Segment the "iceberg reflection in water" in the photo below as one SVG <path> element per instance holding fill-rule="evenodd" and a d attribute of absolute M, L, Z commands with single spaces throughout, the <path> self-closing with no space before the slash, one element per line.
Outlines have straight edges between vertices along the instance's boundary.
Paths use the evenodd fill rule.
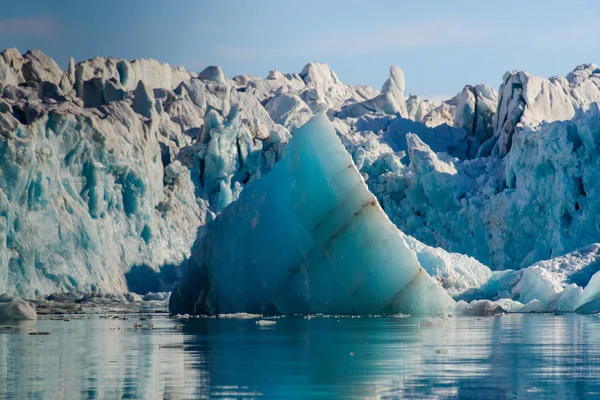
<path fill-rule="evenodd" d="M 91 318 L 66 322 L 47 320 L 10 325 L 4 324 L 0 330 L 0 398 L 220 398 L 399 398 L 403 397 L 452 398 L 592 398 L 600 395 L 600 337 L 594 333 L 600 328 L 600 320 L 596 316 L 566 315 L 514 315 L 486 318 L 450 318 L 446 319 L 402 318 L 365 318 L 287 317 L 277 319 L 275 324 L 258 324 L 256 319 L 207 318 L 180 322 L 160 316 L 152 318 L 153 330 L 131 328 L 139 319 L 129 315 L 127 320 Z M 28 335 L 32 331 L 49 332 L 49 335 Z"/>

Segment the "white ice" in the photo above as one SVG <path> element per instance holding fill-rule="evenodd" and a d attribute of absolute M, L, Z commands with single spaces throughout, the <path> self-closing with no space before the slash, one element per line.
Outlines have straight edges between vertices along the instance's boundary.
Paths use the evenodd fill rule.
<path fill-rule="evenodd" d="M 9 301 L 0 301 L 0 321 L 31 320 L 37 320 L 37 314 L 35 310 L 29 303 L 18 297 L 14 297 Z"/>

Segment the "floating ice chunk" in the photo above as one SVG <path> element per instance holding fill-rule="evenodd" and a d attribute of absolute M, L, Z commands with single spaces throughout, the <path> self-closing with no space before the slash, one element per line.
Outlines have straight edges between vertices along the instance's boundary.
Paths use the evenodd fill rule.
<path fill-rule="evenodd" d="M 489 300 L 477 300 L 469 303 L 462 301 L 456 302 L 455 315 L 474 316 L 489 316 L 501 314 L 506 311 L 502 306 L 496 303 Z"/>
<path fill-rule="evenodd" d="M 528 303 L 523 306 L 519 311 L 519 312 L 524 313 L 534 313 L 545 312 L 549 311 L 547 306 L 545 302 L 535 299 Z"/>
<path fill-rule="evenodd" d="M 149 293 L 143 296 L 143 300 L 145 301 L 149 301 L 153 300 L 158 301 L 163 301 L 168 300 L 170 294 L 167 292 L 158 292 L 154 293 Z"/>
<path fill-rule="evenodd" d="M 260 318 L 263 316 L 259 314 L 238 313 L 233 313 L 231 314 L 220 314 L 219 316 L 220 318 L 231 319 L 255 319 Z"/>
<path fill-rule="evenodd" d="M 326 117 L 320 114 L 294 133 L 283 157 L 265 177 L 248 186 L 237 201 L 228 206 L 211 226 L 209 232 L 195 246 L 181 281 L 171 296 L 170 309 L 171 313 L 214 314 L 239 312 L 260 313 L 326 313 L 349 314 L 410 313 L 442 313 L 451 308 L 454 303 L 447 293 L 426 273 L 396 227 L 391 223 L 367 187 Z"/>
<path fill-rule="evenodd" d="M 257 322 L 256 320 L 256 325 L 261 327 L 270 326 L 274 326 L 276 325 L 276 321 L 274 320 L 258 320 Z"/>
<path fill-rule="evenodd" d="M 523 308 L 524 304 L 514 300 L 506 298 L 505 298 L 494 301 L 494 303 L 501 307 L 507 312 L 509 313 L 518 312 Z"/>
<path fill-rule="evenodd" d="M 555 274 L 539 266 L 533 266 L 523 270 L 520 280 L 512 290 L 513 295 L 517 295 L 520 302 L 527 304 L 528 303 L 533 300 L 538 300 L 546 304 L 549 304 L 553 297 L 563 289 Z"/>
<path fill-rule="evenodd" d="M 493 272 L 486 283 L 477 288 L 468 290 L 458 297 L 464 300 L 487 299 L 500 299 L 508 301 L 517 301 L 527 306 L 518 309 L 519 312 L 573 312 L 584 304 L 589 303 L 586 307 L 581 308 L 580 312 L 593 312 L 600 307 L 600 295 L 600 276 L 590 279 L 590 274 L 598 270 L 599 262 L 599 245 L 594 244 L 553 259 L 541 261 L 529 267 L 519 271 L 509 270 Z M 506 311 L 518 311 L 512 309 Z"/>
<path fill-rule="evenodd" d="M 7 302 L 0 302 L 0 320 L 37 320 L 37 314 L 35 310 L 29 303 L 18 297 L 14 297 L 11 301 Z"/>

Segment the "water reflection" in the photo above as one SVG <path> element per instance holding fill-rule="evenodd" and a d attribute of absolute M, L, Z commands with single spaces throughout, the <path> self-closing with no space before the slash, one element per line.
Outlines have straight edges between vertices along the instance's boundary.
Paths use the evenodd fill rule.
<path fill-rule="evenodd" d="M 125 321 L 94 318 L 68 321 L 39 321 L 35 324 L 16 325 L 9 329 L 0 328 L 0 397 L 61 398 L 282 398 L 564 398 L 593 398 L 600 395 L 600 336 L 594 333 L 600 328 L 600 319 L 593 316 L 563 315 L 510 315 L 490 318 L 452 318 L 425 324 L 416 318 L 280 318 L 274 327 L 258 327 L 255 320 L 217 319 L 190 320 L 178 326 L 178 322 L 164 317 L 153 318 L 153 330 L 132 329 L 135 317 Z M 30 331 L 48 331 L 50 335 L 41 336 L 29 335 Z"/>
<path fill-rule="evenodd" d="M 173 322 L 164 318 L 154 321 L 155 330 L 140 330 L 131 328 L 136 319 L 112 320 L 94 318 L 78 320 L 72 319 L 68 322 L 43 320 L 24 328 L 18 325 L 14 330 L 0 329 L 0 398 L 43 398 L 62 399 L 85 398 L 91 399 L 102 398 L 196 398 L 198 392 L 196 388 L 203 385 L 202 370 L 190 360 L 190 355 L 183 350 L 181 332 L 173 329 Z M 158 345 L 179 344 L 163 351 Z M 50 332 L 50 335 L 28 335 L 35 332 Z"/>

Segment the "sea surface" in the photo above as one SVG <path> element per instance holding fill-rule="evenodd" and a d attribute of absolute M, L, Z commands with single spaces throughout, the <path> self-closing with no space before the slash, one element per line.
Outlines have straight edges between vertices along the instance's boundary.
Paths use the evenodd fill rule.
<path fill-rule="evenodd" d="M 24 323 L 0 323 L 0 398 L 15 399 L 185 399 L 208 398 L 330 399 L 335 398 L 469 398 L 474 399 L 551 398 L 600 398 L 600 320 L 599 316 L 563 315 L 507 315 L 481 318 L 347 317 L 284 317 L 257 323 L 257 318 L 210 318 L 178 320 L 163 314 L 146 315 L 82 315 Z"/>

